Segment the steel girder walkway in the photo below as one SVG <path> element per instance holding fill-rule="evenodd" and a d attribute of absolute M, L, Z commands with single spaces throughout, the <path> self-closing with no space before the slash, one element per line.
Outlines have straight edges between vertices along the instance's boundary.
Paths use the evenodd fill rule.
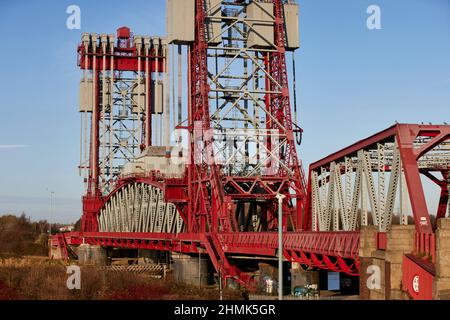
<path fill-rule="evenodd" d="M 168 233 L 132 233 L 120 232 L 116 233 L 104 232 L 72 232 L 64 234 L 67 245 L 74 245 L 86 244 L 120 248 L 171 251 L 186 253 L 208 253 L 213 260 L 215 255 L 211 253 L 209 238 L 215 236 L 218 242 L 214 248 L 221 250 L 226 254 L 238 254 L 251 255 L 256 257 L 278 257 L 278 240 L 276 232 L 247 233 L 220 233 L 216 234 L 206 233 L 193 234 L 189 233 L 172 234 Z M 359 232 L 285 232 L 283 242 L 283 254 L 286 260 L 293 262 L 298 262 L 304 265 L 339 272 L 344 272 L 351 275 L 357 275 L 359 267 Z"/>

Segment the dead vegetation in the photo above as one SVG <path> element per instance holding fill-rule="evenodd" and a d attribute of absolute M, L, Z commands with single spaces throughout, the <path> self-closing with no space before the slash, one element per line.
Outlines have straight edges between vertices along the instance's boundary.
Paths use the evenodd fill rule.
<path fill-rule="evenodd" d="M 118 272 L 105 270 L 93 267 L 81 267 L 81 290 L 68 290 L 66 284 L 67 278 L 66 267 L 62 262 L 45 259 L 41 259 L 34 257 L 28 257 L 23 259 L 2 259 L 0 263 L 0 300 L 14 300 L 18 299 L 35 300 L 188 300 L 219 299 L 219 292 L 214 288 L 200 288 L 192 286 L 177 284 L 169 278 L 164 280 L 154 279 L 147 275 L 127 272 Z M 224 291 L 224 299 L 241 299 L 242 297 L 239 291 Z"/>
<path fill-rule="evenodd" d="M 0 217 L 0 257 L 19 257 L 25 255 L 47 255 L 47 243 L 48 237 L 47 233 L 49 226 L 47 221 L 32 222 L 24 214 L 19 217 L 12 215 L 5 215 Z"/>
<path fill-rule="evenodd" d="M 47 246 L 49 225 L 47 221 L 32 222 L 24 215 L 19 217 L 11 215 L 0 216 L 0 300 L 15 300 L 19 299 L 32 300 L 159 300 L 164 299 L 181 300 L 219 299 L 219 291 L 214 288 L 201 288 L 179 284 L 170 279 L 160 280 L 152 278 L 148 275 L 129 272 L 120 272 L 92 267 L 81 267 L 81 290 L 69 290 L 66 285 L 67 277 L 65 264 L 60 261 L 47 259 L 48 250 Z M 241 299 L 241 293 L 234 291 L 224 291 L 224 299 Z"/>

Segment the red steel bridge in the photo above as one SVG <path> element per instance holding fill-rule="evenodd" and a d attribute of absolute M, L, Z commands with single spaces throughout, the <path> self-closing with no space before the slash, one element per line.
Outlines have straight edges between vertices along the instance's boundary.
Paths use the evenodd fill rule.
<path fill-rule="evenodd" d="M 431 224 L 422 178 L 429 179 L 440 188 L 436 219 L 445 217 L 448 210 L 448 194 L 450 159 L 450 125 L 397 124 L 312 164 L 306 179 L 298 153 L 303 130 L 298 126 L 295 96 L 295 69 L 287 61 L 298 47 L 298 6 L 292 1 L 168 0 L 168 38 L 134 35 L 127 26 L 118 29 L 117 36 L 109 34 L 84 34 L 78 50 L 78 64 L 84 74 L 80 84 L 81 140 L 80 172 L 84 179 L 82 231 L 60 234 L 52 239 L 68 258 L 69 248 L 83 243 L 119 248 L 159 250 L 208 255 L 217 272 L 249 285 L 250 277 L 230 261 L 230 255 L 277 257 L 278 253 L 277 229 L 283 228 L 283 254 L 286 260 L 314 268 L 343 272 L 356 277 L 360 272 L 359 249 L 360 228 L 369 225 L 377 226 L 381 238 L 393 223 L 406 224 L 413 222 L 416 227 L 416 255 L 435 257 L 435 225 Z M 278 195 L 285 196 L 282 202 L 283 222 L 277 219 Z"/>

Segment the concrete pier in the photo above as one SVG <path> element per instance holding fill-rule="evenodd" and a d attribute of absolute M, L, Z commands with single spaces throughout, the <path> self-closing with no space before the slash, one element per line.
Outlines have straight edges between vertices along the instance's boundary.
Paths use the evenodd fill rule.
<path fill-rule="evenodd" d="M 176 253 L 172 253 L 173 265 L 173 272 L 175 281 L 188 284 L 200 286 L 207 286 L 209 283 L 208 279 L 209 279 L 208 257 L 204 256 L 192 255 L 187 255 L 180 253 Z"/>
<path fill-rule="evenodd" d="M 318 291 L 319 287 L 319 271 L 313 271 L 303 270 L 298 263 L 293 262 L 290 270 L 291 276 L 291 295 L 294 295 L 296 288 L 306 288 L 309 286 L 315 286 Z"/>
<path fill-rule="evenodd" d="M 81 244 L 76 250 L 78 257 L 78 263 L 81 265 L 88 265 L 103 266 L 107 265 L 107 257 L 106 250 L 100 246 L 95 245 Z"/>
<path fill-rule="evenodd" d="M 445 219 L 440 219 L 438 222 L 438 228 L 436 234 L 436 246 L 437 250 L 436 261 L 436 275 L 434 280 L 433 291 L 433 298 L 436 300 L 450 300 L 450 218 Z"/>
<path fill-rule="evenodd" d="M 421 299 L 424 290 L 429 292 L 429 297 L 435 300 L 444 299 L 450 299 L 450 218 L 438 220 L 436 235 L 436 248 L 434 269 L 436 274 L 420 271 L 414 264 L 405 265 L 405 255 L 411 255 L 414 251 L 415 225 L 405 226 L 393 225 L 390 231 L 385 234 L 385 244 L 380 247 L 377 243 L 377 227 L 371 226 L 364 227 L 361 231 L 360 242 L 360 299 L 383 300 L 412 299 L 412 295 L 406 292 L 412 278 L 417 278 L 416 288 L 417 292 L 415 299 Z M 379 286 L 370 280 L 374 279 L 373 272 L 377 267 L 380 272 Z M 423 260 L 432 267 L 431 258 Z M 417 275 L 408 279 L 408 272 L 411 276 Z"/>
<path fill-rule="evenodd" d="M 407 299 L 407 294 L 402 291 L 402 263 L 403 255 L 412 253 L 414 249 L 414 243 L 415 225 L 392 225 L 391 230 L 385 234 L 386 238 L 386 245 L 385 249 L 379 249 L 377 245 L 377 235 L 378 227 L 374 226 L 369 226 L 361 228 L 360 247 L 360 257 L 361 261 L 360 270 L 360 295 L 361 299 L 379 300 L 403 299 Z M 369 278 L 378 267 L 380 272 L 379 287 L 378 282 L 368 283 Z"/>

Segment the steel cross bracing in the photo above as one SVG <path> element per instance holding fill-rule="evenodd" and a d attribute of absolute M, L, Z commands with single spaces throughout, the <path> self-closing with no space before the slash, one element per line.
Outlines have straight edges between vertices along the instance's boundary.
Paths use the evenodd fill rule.
<path fill-rule="evenodd" d="M 230 231 L 244 230 L 249 220 L 264 220 L 268 223 L 258 224 L 266 230 L 277 228 L 274 212 L 276 194 L 281 193 L 289 196 L 284 210 L 291 229 L 300 228 L 297 222 L 304 203 L 305 188 L 302 169 L 296 154 L 292 121 L 289 100 L 289 85 L 287 77 L 285 54 L 285 37 L 282 1 L 275 0 L 269 13 L 275 29 L 274 42 L 268 41 L 265 49 L 248 48 L 249 31 L 258 32 L 253 25 L 254 21 L 247 17 L 247 3 L 242 1 L 196 1 L 196 40 L 191 49 L 191 87 L 190 120 L 191 136 L 195 138 L 191 143 L 191 168 L 188 173 L 194 199 L 191 204 L 189 217 L 196 217 L 191 230 Z M 211 35 L 210 27 L 212 21 L 221 21 L 220 32 Z"/>
<path fill-rule="evenodd" d="M 436 226 L 431 224 L 420 175 L 427 177 L 441 188 L 438 202 L 437 220 L 445 216 L 448 210 L 448 198 L 450 159 L 450 125 L 420 125 L 398 124 L 388 129 L 329 156 L 311 165 L 309 186 L 310 194 L 308 205 L 308 218 L 311 230 L 316 231 L 357 231 L 362 226 L 370 224 L 378 226 L 379 232 L 388 232 L 393 222 L 393 217 L 396 213 L 399 218 L 397 223 L 408 224 L 408 216 L 412 216 L 420 241 L 433 241 L 433 237 L 421 236 L 425 234 L 431 235 Z M 418 247 L 425 248 L 435 247 L 432 243 L 422 244 L 418 243 Z M 407 208 L 411 204 L 411 211 Z"/>
<path fill-rule="evenodd" d="M 160 240 L 170 234 L 175 243 L 178 237 L 200 235 L 201 247 L 209 253 L 215 267 L 227 276 L 238 276 L 242 280 L 246 277 L 226 259 L 224 248 L 225 244 L 219 238 L 216 232 L 275 230 L 279 225 L 275 217 L 276 207 L 275 196 L 280 193 L 288 196 L 283 208 L 286 213 L 285 228 L 296 229 L 301 227 L 298 219 L 302 210 L 305 196 L 303 171 L 296 155 L 293 124 L 291 117 L 285 55 L 285 36 L 282 1 L 274 0 L 269 12 L 274 28 L 274 41 L 270 41 L 268 49 L 251 49 L 247 46 L 249 30 L 258 33 L 246 15 L 246 2 L 219 1 L 219 15 L 213 16 L 222 20 L 222 32 L 213 46 L 207 35 L 211 9 L 210 2 L 198 0 L 196 4 L 196 40 L 189 49 L 189 91 L 188 128 L 191 134 L 190 161 L 186 178 L 171 179 L 151 173 L 134 177 L 119 175 L 122 164 L 110 165 L 115 160 L 130 162 L 142 148 L 151 144 L 150 112 L 148 108 L 150 97 L 148 82 L 152 80 L 152 73 L 163 69 L 158 60 L 164 58 L 145 37 L 135 42 L 131 36 L 120 37 L 120 50 L 113 45 L 114 38 L 98 42 L 96 36 L 89 36 L 89 44 L 80 47 L 80 67 L 93 72 L 93 104 L 89 150 L 82 165 L 89 172 L 87 193 L 83 202 L 83 233 L 70 243 L 75 244 L 82 238 L 83 242 L 130 247 L 147 239 L 145 235 L 156 234 L 152 247 L 174 249 Z M 237 70 L 236 61 L 243 63 L 245 73 L 242 77 Z M 124 239 L 128 232 L 132 232 L 134 240 Z M 143 78 L 146 85 L 143 91 L 141 87 Z"/>
<path fill-rule="evenodd" d="M 78 48 L 79 66 L 84 72 L 80 87 L 80 107 L 82 128 L 80 139 L 80 174 L 84 176 L 85 192 L 83 200 L 83 229 L 93 231 L 98 230 L 97 217 L 106 197 L 112 190 L 125 164 L 132 162 L 142 151 L 145 147 L 152 145 L 152 96 L 156 94 L 151 87 L 155 87 L 165 69 L 166 46 L 159 37 L 134 36 L 127 27 L 122 27 L 117 30 L 117 38 L 113 35 L 83 33 L 82 42 Z"/>
<path fill-rule="evenodd" d="M 143 114 L 135 113 L 133 107 L 134 103 L 133 89 L 136 85 L 137 73 L 131 71 L 129 77 L 124 77 L 127 72 L 121 71 L 114 78 L 114 85 L 110 88 L 110 81 L 105 76 L 100 84 L 101 89 L 100 93 L 103 97 L 103 90 L 108 90 L 111 94 L 112 100 L 108 105 L 105 98 L 100 103 L 101 112 L 100 123 L 99 147 L 100 151 L 99 165 L 100 169 L 100 188 L 103 195 L 106 195 L 112 191 L 112 187 L 118 176 L 126 163 L 133 161 L 137 155 L 141 152 L 140 148 L 143 142 L 142 129 L 144 122 Z M 103 81 L 108 82 L 103 88 Z"/>
<path fill-rule="evenodd" d="M 92 128 L 91 143 L 84 142 L 84 148 L 91 148 L 89 157 L 85 153 L 80 166 L 85 172 L 84 176 L 87 183 L 92 180 L 91 185 L 92 193 L 97 187 L 104 196 L 112 190 L 112 186 L 124 165 L 133 160 L 141 151 L 141 147 L 144 142 L 145 131 L 143 129 L 146 120 L 145 115 L 146 111 L 142 106 L 142 99 L 134 93 L 148 72 L 143 61 L 137 69 L 134 65 L 119 67 L 122 59 L 130 59 L 141 60 L 139 56 L 141 47 L 131 42 L 124 47 L 116 46 L 113 36 L 91 36 L 91 38 L 83 36 L 83 44 L 79 47 L 80 60 L 79 64 L 84 74 L 84 81 L 95 78 L 95 87 L 92 93 L 95 98 L 95 111 L 89 113 L 93 114 L 90 127 Z M 150 55 L 150 46 L 147 45 L 146 59 L 155 59 L 155 54 Z M 97 157 L 97 169 L 91 162 Z M 88 112 L 81 112 L 87 118 Z M 93 176 L 87 180 L 87 175 Z M 98 37 L 101 42 L 96 42 Z M 123 50 L 127 50 L 124 54 Z"/>

